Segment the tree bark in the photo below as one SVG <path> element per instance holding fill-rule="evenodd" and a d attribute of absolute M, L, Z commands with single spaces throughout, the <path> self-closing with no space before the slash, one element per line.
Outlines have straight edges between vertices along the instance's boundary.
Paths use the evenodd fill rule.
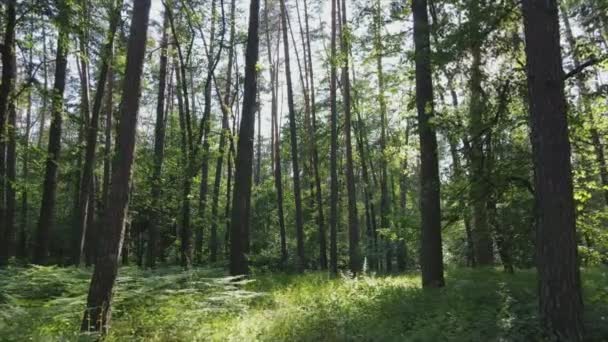
<path fill-rule="evenodd" d="M 422 282 L 423 288 L 444 287 L 442 244 L 441 230 L 440 185 L 439 177 L 436 134 L 431 122 L 434 115 L 434 108 L 429 25 L 426 0 L 412 0 L 412 7 L 414 26 L 414 35 L 416 74 L 416 102 L 418 114 L 418 128 L 420 139 L 421 184 L 420 195 L 420 202 L 422 237 L 421 256 Z"/>
<path fill-rule="evenodd" d="M 259 0 L 250 0 L 248 32 L 246 51 L 245 78 L 243 104 L 235 166 L 236 170 L 230 234 L 230 273 L 234 275 L 245 274 L 249 272 L 247 259 L 245 254 L 248 243 L 245 239 L 249 236 L 252 178 L 253 148 L 257 86 L 257 67 L 259 51 Z"/>
<path fill-rule="evenodd" d="M 576 229 L 569 139 L 561 51 L 557 0 L 524 0 L 522 4 L 527 62 L 528 86 L 530 109 L 531 136 L 535 171 L 535 190 L 539 212 L 536 242 L 536 258 L 539 277 L 539 304 L 541 324 L 552 337 L 558 340 L 581 341 L 584 333 L 581 287 L 577 256 Z"/>
<path fill-rule="evenodd" d="M 337 54 L 336 50 L 337 38 L 337 0 L 331 0 L 331 28 L 330 73 L 330 129 L 331 133 L 330 154 L 330 241 L 330 271 L 333 276 L 337 275 L 338 264 L 337 259 L 337 235 L 338 213 L 338 185 L 337 162 L 338 135 L 337 94 L 337 73 L 336 62 Z"/>
<path fill-rule="evenodd" d="M 148 245 L 146 263 L 146 267 L 155 268 L 158 256 L 158 245 L 160 236 L 158 223 L 160 215 L 160 208 L 162 188 L 162 184 L 161 177 L 164 158 L 165 134 L 165 103 L 168 61 L 168 20 L 166 10 L 163 21 L 159 67 L 159 80 L 157 100 L 155 130 L 154 153 L 153 168 L 151 182 L 151 211 L 149 219 L 148 232 Z"/>
<path fill-rule="evenodd" d="M 57 185 L 57 178 L 61 148 L 61 140 L 63 116 L 64 94 L 66 80 L 67 58 L 69 39 L 68 34 L 69 30 L 68 23 L 68 5 L 65 0 L 60 0 L 58 3 L 60 10 L 58 16 L 59 35 L 58 33 L 54 84 L 52 94 L 52 113 L 51 121 L 43 187 L 42 199 L 36 237 L 33 262 L 37 264 L 46 264 L 48 260 L 50 233 L 54 223 Z"/>
<path fill-rule="evenodd" d="M 14 256 L 16 250 L 15 241 L 15 147 L 15 132 L 16 114 L 14 94 L 17 73 L 15 39 L 16 15 L 16 0 L 9 0 L 6 5 L 6 23 L 4 35 L 4 44 L 2 48 L 2 77 L 0 87 L 0 225 L 4 228 L 0 228 L 0 265 L 6 264 L 9 258 Z"/>
<path fill-rule="evenodd" d="M 134 3 L 127 53 L 125 75 L 122 92 L 123 96 L 120 109 L 120 118 L 117 143 L 117 151 L 112 172 L 112 182 L 110 190 L 110 204 L 105 213 L 105 221 L 106 234 L 101 234 L 101 244 L 100 253 L 92 277 L 87 300 L 87 307 L 82 322 L 81 331 L 92 331 L 108 332 L 111 315 L 111 309 L 112 291 L 117 274 L 125 228 L 125 219 L 127 211 L 131 181 L 131 172 L 133 161 L 139 104 L 141 93 L 141 81 L 143 70 L 143 63 L 145 55 L 149 14 L 151 5 L 151 0 L 139 0 Z"/>
<path fill-rule="evenodd" d="M 285 66 L 285 74 L 287 86 L 287 95 L 289 114 L 290 137 L 293 174 L 293 182 L 295 202 L 296 236 L 297 269 L 300 273 L 304 270 L 306 263 L 304 251 L 304 239 L 301 194 L 300 176 L 297 133 L 296 118 L 292 81 L 291 76 L 289 43 L 287 19 L 287 10 L 285 0 L 281 0 L 281 20 L 283 28 L 283 38 Z"/>
<path fill-rule="evenodd" d="M 351 272 L 355 275 L 361 271 L 362 266 L 361 253 L 359 243 L 359 226 L 357 210 L 354 168 L 353 155 L 351 139 L 351 91 L 349 66 L 350 46 L 350 29 L 348 25 L 346 11 L 346 0 L 341 1 L 342 8 L 341 43 L 341 47 L 344 60 L 342 68 L 343 96 L 343 103 L 345 112 L 344 121 L 345 146 L 346 156 L 346 181 L 348 204 L 348 217 L 349 257 L 349 264 Z"/>
<path fill-rule="evenodd" d="M 120 19 L 120 12 L 122 9 L 122 0 L 113 3 L 111 10 L 111 18 L 105 44 L 102 51 L 101 62 L 94 101 L 90 119 L 86 126 L 86 142 L 85 159 L 80 186 L 80 191 L 76 215 L 77 219 L 77 239 L 74 248 L 73 264 L 78 265 L 84 263 L 84 249 L 88 227 L 87 224 L 87 212 L 90 207 L 95 205 L 93 196 L 91 196 L 92 191 L 97 145 L 97 137 L 99 129 L 99 120 L 103 102 L 106 83 L 113 53 L 114 38 Z M 88 112 L 88 90 L 83 90 L 83 94 L 87 94 L 82 100 L 86 105 L 85 110 Z M 82 73 L 86 73 L 84 69 Z"/>

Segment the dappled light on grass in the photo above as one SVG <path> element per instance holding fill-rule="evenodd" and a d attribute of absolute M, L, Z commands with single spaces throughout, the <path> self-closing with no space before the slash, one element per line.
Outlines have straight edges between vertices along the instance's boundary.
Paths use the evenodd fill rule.
<path fill-rule="evenodd" d="M 196 269 L 185 271 L 177 267 L 148 271 L 127 267 L 121 269 L 117 284 L 111 329 L 107 341 L 324 341 L 368 340 L 383 341 L 525 341 L 542 339 L 537 324 L 536 275 L 531 271 L 519 271 L 513 276 L 491 269 L 470 270 L 454 269 L 447 272 L 447 285 L 444 289 L 421 290 L 419 275 L 413 274 L 386 277 L 366 276 L 353 279 L 347 275 L 335 278 L 319 273 L 300 275 L 268 274 L 250 278 L 226 277 L 220 269 Z M 0 271 L 0 329 L 3 341 L 42 340 L 76 340 L 96 337 L 77 334 L 85 301 L 89 272 L 77 268 L 32 267 L 28 268 L 10 268 Z M 599 340 L 608 334 L 608 289 L 605 285 L 607 276 L 604 269 L 583 270 L 586 304 L 586 322 L 590 340 Z"/>

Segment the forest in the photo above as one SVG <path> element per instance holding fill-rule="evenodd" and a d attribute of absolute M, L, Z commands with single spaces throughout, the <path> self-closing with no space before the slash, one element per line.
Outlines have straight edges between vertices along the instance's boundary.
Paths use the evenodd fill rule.
<path fill-rule="evenodd" d="M 0 341 L 608 341 L 608 0 L 1 0 L 0 13 Z"/>

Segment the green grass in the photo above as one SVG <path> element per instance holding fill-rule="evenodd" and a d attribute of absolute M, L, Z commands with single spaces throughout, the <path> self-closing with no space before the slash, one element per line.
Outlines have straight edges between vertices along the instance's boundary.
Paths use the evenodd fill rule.
<path fill-rule="evenodd" d="M 511 276 L 495 270 L 450 270 L 447 274 L 447 286 L 442 290 L 421 291 L 419 276 L 415 274 L 386 277 L 362 277 L 355 280 L 343 277 L 334 280 L 319 272 L 299 276 L 278 274 L 261 275 L 250 280 L 226 278 L 221 270 L 199 269 L 185 272 L 177 268 L 164 268 L 153 272 L 127 267 L 121 269 L 115 297 L 111 330 L 108 341 L 405 341 L 537 341 L 543 339 L 537 327 L 536 278 L 532 271 L 520 271 Z M 94 336 L 79 335 L 78 330 L 86 296 L 90 271 L 73 268 L 43 267 L 13 268 L 0 270 L 0 341 L 62 341 L 91 340 Z M 608 276 L 605 268 L 583 270 L 585 305 L 585 317 L 589 341 L 603 341 L 608 334 Z"/>

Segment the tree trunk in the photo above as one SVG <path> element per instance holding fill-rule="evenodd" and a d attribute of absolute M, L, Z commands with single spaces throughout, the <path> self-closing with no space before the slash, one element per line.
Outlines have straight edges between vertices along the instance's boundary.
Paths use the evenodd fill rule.
<path fill-rule="evenodd" d="M 151 211 L 149 219 L 148 232 L 148 245 L 146 262 L 146 266 L 152 268 L 156 267 L 156 260 L 158 256 L 158 244 L 160 236 L 159 229 L 160 208 L 162 188 L 162 184 L 161 177 L 164 158 L 165 134 L 165 103 L 168 61 L 168 36 L 167 32 L 168 28 L 168 20 L 166 10 L 163 21 L 159 67 L 159 80 L 157 100 L 155 130 L 154 153 L 153 168 L 151 182 Z M 173 100 L 169 97 L 169 101 Z"/>
<path fill-rule="evenodd" d="M 473 36 L 471 46 L 472 61 L 469 84 L 471 101 L 469 107 L 469 134 L 471 142 L 471 147 L 469 155 L 470 161 L 470 201 L 472 205 L 472 226 L 473 243 L 477 264 L 481 266 L 488 266 L 494 264 L 492 237 L 488 220 L 488 213 L 486 205 L 489 194 L 488 188 L 489 186 L 486 161 L 484 150 L 485 143 L 484 134 L 485 125 L 483 115 L 486 110 L 482 94 L 482 76 L 481 65 L 482 51 L 481 53 L 482 40 Z M 470 15 L 472 24 L 471 35 L 479 35 L 480 12 L 478 3 L 474 1 L 471 2 Z"/>
<path fill-rule="evenodd" d="M 2 48 L 2 78 L 0 86 L 0 225 L 4 228 L 0 229 L 1 242 L 0 247 L 0 265 L 6 264 L 9 258 L 15 254 L 15 190 L 15 134 L 16 112 L 14 101 L 14 92 L 17 70 L 15 44 L 16 10 L 16 0 L 10 0 L 6 5 L 6 25 L 4 35 L 4 44 Z"/>
<path fill-rule="evenodd" d="M 218 224 L 221 219 L 218 214 L 220 186 L 221 187 L 222 170 L 224 159 L 226 144 L 226 140 L 230 138 L 231 133 L 230 129 L 229 118 L 231 114 L 231 109 L 232 73 L 234 54 L 235 26 L 235 16 L 236 0 L 232 0 L 230 7 L 230 40 L 228 44 L 228 59 L 226 79 L 226 86 L 223 101 L 218 90 L 218 96 L 220 96 L 222 116 L 222 129 L 218 149 L 218 156 L 216 164 L 212 203 L 211 226 L 209 245 L 210 257 L 210 262 L 216 262 L 219 244 L 217 230 Z"/>
<path fill-rule="evenodd" d="M 248 262 L 245 254 L 248 243 L 245 239 L 250 228 L 250 220 L 253 154 L 253 148 L 257 86 L 257 67 L 259 51 L 259 0 L 250 0 L 248 36 L 246 50 L 245 79 L 243 101 L 243 109 L 241 118 L 235 167 L 236 169 L 230 235 L 230 274 L 235 275 L 248 273 Z"/>
<path fill-rule="evenodd" d="M 584 330 L 580 275 L 578 266 L 573 188 L 564 85 L 564 74 L 562 66 L 557 0 L 524 0 L 522 5 L 526 46 L 528 85 L 530 108 L 531 135 L 535 173 L 535 187 L 540 220 L 537 227 L 536 248 L 536 257 L 539 276 L 539 304 L 541 324 L 553 338 L 558 340 L 579 341 L 583 339 Z"/>
<path fill-rule="evenodd" d="M 112 16 L 106 38 L 106 42 L 103 48 L 92 113 L 89 121 L 87 125 L 85 159 L 80 186 L 79 202 L 77 208 L 76 214 L 77 220 L 77 240 L 74 246 L 74 256 L 72 262 L 76 265 L 81 264 L 84 260 L 84 249 L 88 227 L 87 224 L 87 212 L 89 208 L 94 205 L 94 197 L 90 196 L 93 182 L 99 125 L 99 119 L 102 107 L 107 79 L 113 53 L 114 38 L 120 19 L 120 12 L 122 9 L 122 0 L 115 2 L 112 8 Z M 86 107 L 84 110 L 88 111 L 88 81 L 87 83 L 87 89 L 83 90 L 83 94 L 87 94 L 82 100 Z M 82 72 L 86 74 L 85 69 Z"/>
<path fill-rule="evenodd" d="M 101 244 L 100 253 L 92 277 L 87 300 L 87 307 L 82 322 L 81 331 L 87 331 L 91 330 L 106 333 L 110 326 L 112 291 L 118 270 L 118 262 L 124 237 L 125 221 L 129 199 L 131 172 L 133 161 L 139 104 L 141 93 L 141 81 L 146 47 L 148 23 L 151 0 L 141 0 L 134 3 L 127 53 L 125 75 L 122 92 L 123 96 L 121 104 L 116 156 L 114 162 L 110 192 L 110 204 L 105 213 L 105 221 L 106 234 L 101 234 Z"/>
<path fill-rule="evenodd" d="M 414 26 L 414 35 L 416 74 L 416 100 L 418 115 L 418 128 L 420 139 L 420 160 L 421 164 L 420 193 L 420 204 L 422 233 L 421 242 L 421 256 L 422 282 L 423 288 L 444 287 L 441 227 L 440 190 L 440 181 L 439 177 L 436 134 L 431 122 L 434 114 L 433 91 L 429 26 L 426 0 L 412 0 L 412 7 Z"/>
<path fill-rule="evenodd" d="M 55 77 L 52 95 L 52 115 L 50 128 L 44 180 L 42 192 L 42 199 L 36 237 L 33 262 L 37 264 L 46 264 L 48 261 L 48 257 L 50 234 L 54 222 L 56 198 L 58 166 L 61 148 L 61 140 L 64 104 L 63 98 L 66 81 L 67 57 L 69 40 L 68 13 L 68 5 L 64 0 L 59 1 L 60 10 L 58 16 L 58 20 L 59 32 L 57 42 L 56 56 Z"/>
<path fill-rule="evenodd" d="M 283 37 L 285 68 L 285 74 L 287 86 L 287 95 L 289 114 L 292 165 L 293 171 L 293 181 L 295 202 L 296 236 L 297 268 L 300 273 L 304 270 L 306 264 L 304 250 L 304 240 L 300 178 L 300 171 L 299 166 L 297 133 L 295 108 L 290 65 L 290 55 L 288 34 L 287 15 L 287 10 L 285 0 L 281 0 L 281 20 L 283 28 Z"/>
<path fill-rule="evenodd" d="M 360 272 L 362 267 L 361 258 L 361 253 L 359 243 L 359 227 L 357 209 L 354 170 L 353 155 L 351 139 L 351 97 L 349 63 L 350 50 L 351 48 L 348 34 L 350 30 L 348 26 L 346 11 L 346 0 L 342 0 L 342 4 L 341 47 L 344 58 L 342 69 L 342 80 L 344 89 L 343 94 L 343 98 L 345 114 L 344 119 L 345 148 L 346 154 L 346 180 L 348 203 L 348 215 L 349 257 L 349 263 L 351 272 L 355 275 Z"/>
<path fill-rule="evenodd" d="M 338 207 L 338 186 L 337 163 L 338 132 L 337 97 L 337 73 L 336 62 L 337 54 L 336 50 L 337 38 L 337 8 L 336 0 L 331 0 L 331 40 L 330 75 L 330 129 L 331 133 L 330 154 L 330 220 L 330 271 L 333 276 L 337 275 L 337 257 L 337 241 Z"/>
<path fill-rule="evenodd" d="M 214 55 L 215 45 L 215 19 L 217 15 L 217 11 L 216 0 L 212 0 L 211 7 L 211 30 L 209 40 L 208 62 L 204 93 L 205 101 L 202 126 L 203 128 L 202 158 L 201 169 L 201 179 L 199 201 L 199 215 L 201 219 L 201 225 L 195 231 L 195 260 L 199 265 L 202 261 L 203 228 L 207 223 L 206 209 L 208 189 L 209 187 L 208 181 L 209 165 L 209 136 L 211 124 L 211 91 L 212 79 L 214 76 L 214 69 L 216 65 L 216 56 Z M 193 154 L 191 158 L 196 157 Z"/>
<path fill-rule="evenodd" d="M 384 79 L 382 55 L 383 55 L 383 44 L 382 39 L 383 19 L 381 9 L 380 1 L 376 1 L 376 6 L 374 16 L 374 41 L 376 62 L 377 66 L 378 88 L 378 100 L 380 108 L 381 131 L 380 142 L 380 166 L 381 170 L 380 181 L 380 189 L 381 193 L 380 204 L 380 224 L 382 229 L 389 229 L 390 225 L 389 221 L 390 207 L 387 182 L 388 180 L 386 148 L 387 112 L 386 103 L 386 99 L 384 91 Z M 386 272 L 390 272 L 392 257 L 391 251 L 388 247 L 390 244 L 385 237 L 386 254 L 387 266 Z"/>

